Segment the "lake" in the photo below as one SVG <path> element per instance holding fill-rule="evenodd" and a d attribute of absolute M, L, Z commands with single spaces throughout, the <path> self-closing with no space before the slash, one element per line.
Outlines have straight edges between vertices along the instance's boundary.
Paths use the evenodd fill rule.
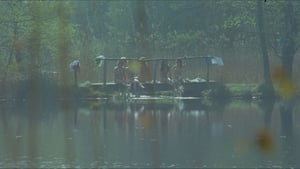
<path fill-rule="evenodd" d="M 121 103 L 115 104 L 108 101 L 98 100 L 73 103 L 66 101 L 60 101 L 46 105 L 36 105 L 32 103 L 16 103 L 12 101 L 2 101 L 0 105 L 1 116 L 0 125 L 0 168 L 20 167 L 53 168 L 69 167 L 76 168 L 97 167 L 120 168 L 155 168 L 159 167 L 168 168 L 222 168 L 285 167 L 300 167 L 299 157 L 300 153 L 299 141 L 300 137 L 300 124 L 299 105 L 295 104 L 292 111 L 285 113 L 280 110 L 280 103 L 268 105 L 256 101 L 246 102 L 237 100 L 226 104 L 215 103 L 192 99 L 194 100 L 175 100 L 161 104 L 154 100 L 140 102 L 136 99 L 128 103 Z"/>

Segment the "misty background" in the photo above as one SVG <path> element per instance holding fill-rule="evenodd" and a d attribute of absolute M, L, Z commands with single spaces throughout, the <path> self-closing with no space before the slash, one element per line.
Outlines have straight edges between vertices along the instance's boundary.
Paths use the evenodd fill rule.
<path fill-rule="evenodd" d="M 89 81 L 98 82 L 102 80 L 102 69 L 96 66 L 95 56 L 103 55 L 108 58 L 117 58 L 121 57 L 134 58 L 144 57 L 149 58 L 173 58 L 187 56 L 202 56 L 213 55 L 222 57 L 225 64 L 223 68 L 212 68 L 212 79 L 228 83 L 260 83 L 263 79 L 263 64 L 261 54 L 261 46 L 257 23 L 257 1 L 236 0 L 232 1 L 224 0 L 205 0 L 145 1 L 141 0 L 115 1 L 96 0 L 82 1 L 10 1 L 1 1 L 0 9 L 0 69 L 1 73 L 0 78 L 1 83 L 14 82 L 33 76 L 41 74 L 48 76 L 59 83 L 69 83 L 72 79 L 72 74 L 68 66 L 73 59 L 80 59 L 81 71 L 78 76 L 79 82 Z M 273 1 L 269 0 L 263 4 L 264 31 L 270 64 L 270 69 L 280 64 L 282 56 L 281 50 L 288 30 L 288 19 L 286 13 L 288 1 L 280 0 Z M 186 61 L 186 68 L 185 77 L 194 78 L 199 75 L 204 77 L 206 69 L 205 61 L 196 61 Z M 296 52 L 294 57 L 293 78 L 298 79 L 300 75 L 297 64 L 299 60 L 299 52 Z M 299 12 L 300 2 L 291 0 L 294 11 L 295 20 L 299 23 L 300 16 Z M 108 62 L 108 81 L 113 81 L 112 71 L 115 62 Z M 297 33 L 294 39 L 298 49 L 300 37 Z"/>

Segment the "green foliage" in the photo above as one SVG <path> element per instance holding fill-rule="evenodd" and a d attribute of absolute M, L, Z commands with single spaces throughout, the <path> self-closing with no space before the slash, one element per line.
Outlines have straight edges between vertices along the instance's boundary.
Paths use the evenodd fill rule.
<path fill-rule="evenodd" d="M 3 64 L 8 66 L 3 66 L 5 72 L 9 72 L 10 75 L 12 71 L 19 71 L 24 78 L 31 76 L 30 72 L 34 69 L 40 73 L 43 71 L 58 71 L 54 69 L 57 65 L 58 47 L 57 47 L 61 40 L 60 35 L 61 32 L 65 32 L 65 34 L 69 34 L 68 38 L 72 38 L 75 33 L 74 25 L 69 20 L 61 30 L 59 18 L 60 12 L 56 12 L 59 6 L 64 6 L 64 9 L 61 9 L 64 15 L 72 15 L 65 12 L 72 10 L 70 2 L 62 2 L 63 4 L 53 1 L 2 1 L 1 3 L 3 8 L 1 16 L 6 16 L 1 18 L 0 19 L 0 27 L 5 38 L 1 38 L 1 43 L 5 44 L 2 50 L 0 58 Z M 12 80 L 13 80 L 14 76 L 6 76 Z"/>
<path fill-rule="evenodd" d="M 123 1 L 26 1 L 11 0 L 11 1 L 0 1 L 0 70 L 4 73 L 0 76 L 0 80 L 14 80 L 28 77 L 33 61 L 39 71 L 52 71 L 64 73 L 66 77 L 72 75 L 68 69 L 68 63 L 75 59 L 80 59 L 82 68 L 82 74 L 78 80 L 91 80 L 95 81 L 99 79 L 99 73 L 94 63 L 94 58 L 102 54 L 108 57 L 140 57 L 137 49 L 139 45 L 136 34 L 134 15 L 134 1 L 127 0 Z M 224 58 L 236 60 L 235 58 L 243 59 L 251 56 L 254 60 L 258 52 L 258 38 L 256 28 L 256 1 L 232 0 L 212 0 L 210 1 L 145 1 L 145 12 L 147 16 L 147 24 L 149 28 L 147 41 L 153 57 L 176 57 L 186 55 L 193 55 L 222 54 Z M 274 54 L 278 53 L 277 46 L 277 40 L 285 33 L 286 27 L 284 11 L 286 7 L 286 0 L 264 2 L 265 25 L 268 47 L 272 49 Z M 299 1 L 293 1 L 296 19 L 299 23 L 300 5 Z M 298 46 L 300 39 L 299 34 L 295 38 Z"/>

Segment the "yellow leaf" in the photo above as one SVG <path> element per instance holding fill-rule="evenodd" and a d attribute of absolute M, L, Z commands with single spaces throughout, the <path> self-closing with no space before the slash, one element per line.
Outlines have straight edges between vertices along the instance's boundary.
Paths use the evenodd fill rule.
<path fill-rule="evenodd" d="M 138 74 L 140 71 L 141 65 L 139 61 L 135 60 L 130 60 L 128 64 L 128 67 L 129 71 L 134 72 L 132 73 Z"/>
<path fill-rule="evenodd" d="M 272 137 L 268 130 L 264 129 L 265 130 L 260 131 L 256 134 L 255 143 L 259 150 L 263 152 L 264 153 L 268 153 L 268 154 L 273 152 L 275 148 L 274 142 Z"/>

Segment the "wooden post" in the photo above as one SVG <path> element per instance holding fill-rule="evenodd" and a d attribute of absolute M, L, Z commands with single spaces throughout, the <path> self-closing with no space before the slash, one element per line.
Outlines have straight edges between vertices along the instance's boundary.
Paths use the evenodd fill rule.
<path fill-rule="evenodd" d="M 153 61 L 155 62 L 154 65 L 154 70 L 152 71 L 153 73 L 153 86 L 152 91 L 153 89 L 152 93 L 153 92 L 152 94 L 154 95 L 156 90 L 156 82 L 157 72 L 156 74 L 157 70 L 157 67 L 158 61 Z"/>
<path fill-rule="evenodd" d="M 74 83 L 76 89 L 78 87 L 77 74 L 77 70 L 76 69 L 72 70 L 74 71 Z"/>
<path fill-rule="evenodd" d="M 106 87 L 106 83 L 107 77 L 106 79 L 107 75 L 107 63 L 106 59 L 103 59 L 103 83 L 104 87 Z"/>
<path fill-rule="evenodd" d="M 207 68 L 206 81 L 209 82 L 210 66 L 210 57 L 208 57 L 206 61 L 208 62 L 206 62 L 207 64 Z"/>
<path fill-rule="evenodd" d="M 156 84 L 156 79 L 157 75 L 156 77 L 157 73 L 157 61 L 155 61 L 154 65 L 153 78 L 153 83 Z"/>

